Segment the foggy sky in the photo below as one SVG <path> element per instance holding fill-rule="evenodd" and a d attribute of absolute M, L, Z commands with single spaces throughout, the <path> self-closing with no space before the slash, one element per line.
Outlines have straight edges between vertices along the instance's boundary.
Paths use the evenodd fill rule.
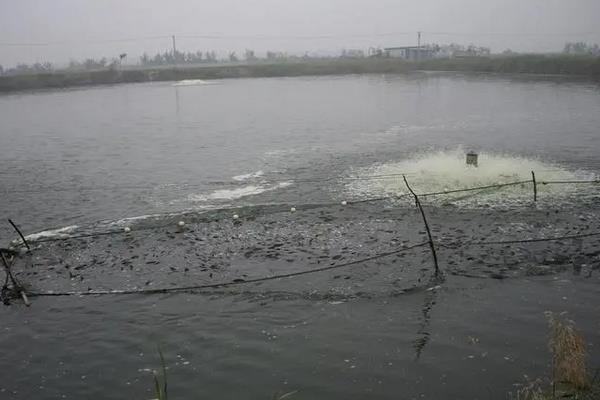
<path fill-rule="evenodd" d="M 19 62 L 49 61 L 60 64 L 72 59 L 111 57 L 123 52 L 129 53 L 129 63 L 134 63 L 143 51 L 150 54 L 171 49 L 170 35 L 176 35 L 178 51 L 215 50 L 223 54 L 230 49 L 242 54 L 246 48 L 258 51 L 275 50 L 298 54 L 306 52 L 325 54 L 353 48 L 384 47 L 416 44 L 416 31 L 423 31 L 423 43 L 456 43 L 490 46 L 494 52 L 509 48 L 519 51 L 560 51 L 566 41 L 600 42 L 600 0 L 296 0 L 33 0 L 0 0 L 0 65 L 11 66 Z M 186 38 L 186 36 L 215 36 L 211 38 Z M 31 46 L 15 46 L 15 44 L 36 44 Z"/>

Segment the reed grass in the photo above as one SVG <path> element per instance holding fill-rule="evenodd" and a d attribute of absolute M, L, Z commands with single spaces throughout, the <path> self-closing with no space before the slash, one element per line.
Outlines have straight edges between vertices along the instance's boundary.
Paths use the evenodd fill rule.
<path fill-rule="evenodd" d="M 584 338 L 576 329 L 573 321 L 566 318 L 564 314 L 558 314 L 547 312 L 546 315 L 549 331 L 548 348 L 551 354 L 551 377 L 543 379 L 539 379 L 530 383 L 517 392 L 516 400 L 553 400 L 561 398 L 567 398 L 577 400 L 583 400 L 600 399 L 600 382 L 598 378 L 598 370 L 591 379 L 586 363 L 586 351 Z"/>
<path fill-rule="evenodd" d="M 155 397 L 151 400 L 168 400 L 168 388 L 167 369 L 165 359 L 161 348 L 158 345 L 157 350 L 160 360 L 161 367 L 160 372 L 156 370 L 153 373 L 154 393 Z M 295 395 L 297 391 L 284 392 L 286 393 L 277 392 L 272 396 L 272 400 L 283 400 L 288 399 Z"/>
<path fill-rule="evenodd" d="M 161 368 L 161 374 L 157 371 L 153 371 L 153 375 L 155 396 L 156 396 L 154 400 L 168 400 L 168 383 L 167 376 L 165 358 L 159 345 L 157 349 L 160 358 Z"/>
<path fill-rule="evenodd" d="M 554 392 L 558 384 L 565 384 L 577 390 L 585 389 L 589 387 L 589 383 L 585 360 L 586 356 L 585 343 L 583 337 L 575 329 L 573 321 L 565 319 L 552 313 L 547 313 L 548 324 L 550 331 L 548 346 L 552 356 L 552 376 Z"/>

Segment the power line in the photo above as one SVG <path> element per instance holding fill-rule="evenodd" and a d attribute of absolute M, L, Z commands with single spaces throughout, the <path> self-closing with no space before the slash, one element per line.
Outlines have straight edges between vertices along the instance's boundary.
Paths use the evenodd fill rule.
<path fill-rule="evenodd" d="M 160 36 L 133 37 L 127 38 L 104 39 L 90 40 L 68 40 L 62 41 L 40 42 L 0 42 L 0 46 L 11 47 L 37 47 L 54 46 L 63 45 L 86 44 L 98 44 L 115 43 L 134 42 L 151 40 L 166 39 L 171 38 L 171 35 L 164 35 Z"/>
<path fill-rule="evenodd" d="M 0 42 L 0 46 L 9 47 L 39 47 L 82 44 L 100 44 L 134 42 L 152 40 L 179 38 L 186 39 L 229 40 L 236 39 L 269 40 L 308 40 L 331 39 L 358 38 L 368 38 L 402 36 L 407 36 L 414 35 L 416 32 L 404 31 L 348 34 L 295 35 L 257 34 L 239 35 L 221 34 L 193 34 L 144 36 L 107 39 L 73 40 L 54 41 L 44 42 Z M 576 32 L 568 32 L 564 33 L 556 32 L 471 32 L 433 31 L 420 31 L 423 35 L 438 36 L 494 36 L 517 37 L 546 37 L 550 36 L 559 37 L 571 37 L 595 35 L 600 35 L 600 31 Z"/>
<path fill-rule="evenodd" d="M 274 40 L 286 39 L 287 40 L 305 40 L 357 38 L 381 37 L 411 35 L 415 32 L 387 32 L 385 33 L 355 34 L 336 34 L 314 35 L 270 35 L 266 34 L 244 35 L 210 34 L 163 35 L 123 38 L 88 40 L 73 40 L 42 42 L 0 42 L 0 46 L 11 47 L 39 47 L 80 44 L 96 44 L 117 43 L 179 38 L 184 39 L 230 40 L 235 39 Z"/>
<path fill-rule="evenodd" d="M 208 35 L 204 34 L 200 35 L 189 34 L 183 35 L 177 35 L 178 38 L 218 39 L 259 39 L 276 40 L 283 39 L 304 40 L 325 39 L 348 38 L 363 38 L 376 37 L 399 36 L 404 36 L 413 35 L 415 32 L 389 32 L 381 33 L 359 34 L 334 34 L 312 35 L 268 35 L 264 34 L 250 35 Z"/>
<path fill-rule="evenodd" d="M 594 32 L 573 32 L 569 33 L 549 32 L 544 33 L 540 32 L 453 32 L 447 31 L 429 32 L 425 31 L 424 33 L 431 36 L 495 36 L 518 37 L 546 37 L 550 36 L 561 37 L 566 37 L 596 35 L 600 35 L 600 31 Z"/>

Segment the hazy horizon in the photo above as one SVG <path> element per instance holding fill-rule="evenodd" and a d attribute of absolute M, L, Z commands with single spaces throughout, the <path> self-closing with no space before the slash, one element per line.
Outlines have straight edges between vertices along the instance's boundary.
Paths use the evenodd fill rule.
<path fill-rule="evenodd" d="M 127 3 L 114 0 L 102 0 L 86 3 L 74 0 L 57 0 L 53 2 L 38 0 L 25 0 L 18 2 L 4 2 L 0 4 L 0 65 L 11 67 L 18 63 L 51 62 L 58 65 L 65 64 L 71 59 L 114 57 L 121 53 L 128 53 L 128 63 L 136 63 L 142 53 L 152 54 L 172 50 L 171 34 L 176 36 L 178 51 L 214 50 L 221 54 L 235 50 L 240 56 L 246 48 L 261 54 L 268 50 L 302 54 L 306 52 L 318 55 L 334 54 L 344 49 L 363 49 L 416 44 L 418 31 L 422 31 L 422 43 L 461 43 L 490 47 L 495 53 L 508 49 L 523 52 L 543 52 L 560 51 L 567 41 L 600 42 L 600 29 L 596 26 L 600 11 L 600 2 L 593 0 L 566 2 L 562 0 L 530 0 L 526 2 L 514 0 L 492 0 L 483 2 L 472 0 L 431 0 L 418 3 L 401 0 L 319 0 L 285 2 L 274 0 L 259 0 L 250 4 L 237 0 L 207 1 L 179 0 L 168 2 L 149 0 L 142 3 Z"/>

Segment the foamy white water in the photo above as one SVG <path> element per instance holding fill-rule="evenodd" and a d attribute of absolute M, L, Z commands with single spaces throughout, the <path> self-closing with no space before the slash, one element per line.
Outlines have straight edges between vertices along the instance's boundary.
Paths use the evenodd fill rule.
<path fill-rule="evenodd" d="M 47 230 L 32 234 L 26 235 L 25 238 L 27 241 L 34 242 L 41 239 L 52 238 L 65 237 L 69 237 L 72 232 L 78 228 L 77 224 L 76 225 L 68 226 L 62 228 L 54 229 Z M 20 240 L 16 240 L 12 242 L 20 243 Z"/>
<path fill-rule="evenodd" d="M 190 79 L 188 80 L 182 80 L 175 83 L 171 86 L 190 86 L 207 85 L 213 84 L 217 83 L 213 81 L 208 81 L 197 79 Z"/>
<path fill-rule="evenodd" d="M 275 185 L 250 185 L 238 188 L 230 189 L 222 189 L 216 190 L 208 194 L 192 194 L 187 197 L 187 201 L 198 202 L 203 202 L 213 200 L 234 200 L 249 196 L 256 195 L 266 192 L 287 187 L 293 184 L 290 182 L 281 182 Z"/>
<path fill-rule="evenodd" d="M 258 178 L 264 175 L 264 171 L 260 170 L 258 170 L 258 171 L 250 173 L 238 175 L 231 178 L 234 180 L 239 181 L 243 181 L 255 178 Z"/>
<path fill-rule="evenodd" d="M 559 165 L 528 158 L 483 152 L 479 154 L 479 167 L 466 166 L 466 151 L 459 149 L 451 151 L 443 151 L 420 154 L 405 160 L 373 166 L 356 171 L 353 176 L 371 178 L 352 181 L 347 185 L 347 190 L 354 195 L 362 196 L 382 196 L 409 193 L 402 178 L 403 173 L 416 193 L 431 193 L 531 180 L 534 170 L 537 182 L 560 180 L 586 180 L 596 179 L 595 174 L 584 171 L 571 171 Z M 483 197 L 479 194 L 473 201 L 481 199 L 486 203 L 501 201 L 527 199 L 531 198 L 531 189 L 516 187 L 499 190 L 488 190 Z M 540 194 L 547 193 L 555 197 L 570 193 L 579 189 L 569 185 L 545 185 L 541 184 L 537 186 Z"/>

